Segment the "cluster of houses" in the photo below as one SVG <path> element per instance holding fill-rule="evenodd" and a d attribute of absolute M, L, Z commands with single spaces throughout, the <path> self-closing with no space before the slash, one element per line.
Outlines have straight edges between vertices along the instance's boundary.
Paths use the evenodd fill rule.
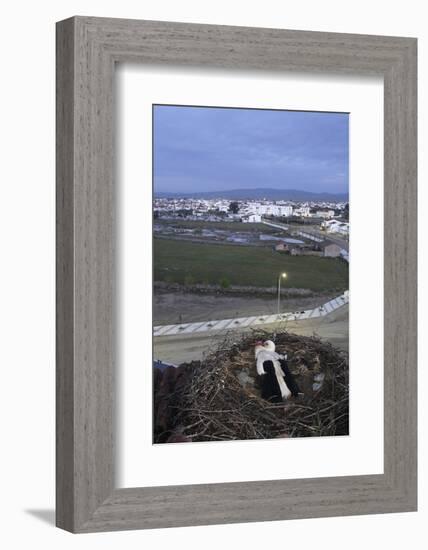
<path fill-rule="evenodd" d="M 274 201 L 270 200 L 238 200 L 238 211 L 231 211 L 231 201 L 227 199 L 162 198 L 154 198 L 154 211 L 163 217 L 172 218 L 182 216 L 184 211 L 188 219 L 211 221 L 220 221 L 226 218 L 231 221 L 241 221 L 245 223 L 261 223 L 263 219 L 272 217 L 281 218 L 285 217 L 316 218 L 322 220 L 321 229 L 327 233 L 338 234 L 344 236 L 349 236 L 349 223 L 339 216 L 335 216 L 338 210 L 342 211 L 345 207 L 345 203 L 313 202 Z"/>
<path fill-rule="evenodd" d="M 313 207 L 307 206 L 301 206 L 295 209 L 293 206 L 276 204 L 270 205 L 249 205 L 244 209 L 240 210 L 240 214 L 243 222 L 259 222 L 262 216 L 287 217 L 296 217 L 307 218 L 312 217 L 327 220 L 334 218 L 335 214 L 335 210 L 327 208 L 328 209 L 318 209 L 314 211 Z"/>
<path fill-rule="evenodd" d="M 271 200 L 240 200 L 238 201 L 239 217 L 242 221 L 258 223 L 262 217 L 300 217 L 304 218 L 315 217 L 327 220 L 333 218 L 337 209 L 342 210 L 345 205 L 341 203 L 317 202 L 275 201 Z M 163 215 L 168 215 L 173 216 L 178 213 L 187 211 L 190 215 L 203 218 L 216 212 L 225 215 L 227 215 L 234 219 L 238 218 L 237 213 L 233 214 L 230 209 L 231 200 L 225 199 L 166 198 L 155 197 L 154 202 L 154 210 Z"/>
<path fill-rule="evenodd" d="M 334 258 L 343 257 L 347 256 L 347 252 L 337 244 L 329 242 L 323 242 L 319 244 L 290 244 L 282 242 L 275 246 L 276 251 L 289 254 L 295 256 L 305 255 Z"/>

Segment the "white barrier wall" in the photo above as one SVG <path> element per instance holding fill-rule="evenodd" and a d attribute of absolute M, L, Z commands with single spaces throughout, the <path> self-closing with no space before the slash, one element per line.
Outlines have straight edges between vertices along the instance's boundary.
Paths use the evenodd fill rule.
<path fill-rule="evenodd" d="M 182 324 L 155 326 L 153 334 L 155 337 L 164 336 L 173 336 L 179 334 L 184 334 L 216 331 L 231 330 L 235 328 L 244 328 L 252 326 L 261 326 L 278 322 L 306 320 L 326 316 L 349 302 L 349 291 L 347 290 L 341 295 L 314 309 L 295 312 L 288 312 L 279 314 L 254 316 L 239 318 Z"/>

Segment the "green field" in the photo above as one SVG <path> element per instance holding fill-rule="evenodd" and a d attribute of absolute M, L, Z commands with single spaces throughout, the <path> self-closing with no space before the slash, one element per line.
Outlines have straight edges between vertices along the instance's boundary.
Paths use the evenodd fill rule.
<path fill-rule="evenodd" d="M 154 223 L 168 226 L 176 228 L 189 229 L 228 230 L 235 232 L 255 232 L 274 233 L 278 233 L 279 230 L 270 226 L 260 223 L 226 222 L 228 221 L 215 222 L 192 220 L 171 220 L 155 219 Z"/>
<path fill-rule="evenodd" d="M 348 289 L 348 266 L 343 260 L 310 256 L 293 256 L 277 253 L 266 247 L 219 245 L 163 239 L 154 239 L 154 280 L 172 283 L 191 284 L 199 283 L 208 284 L 234 285 L 264 287 L 276 287 L 278 274 L 285 271 L 288 278 L 282 283 L 283 287 L 311 289 L 315 291 L 333 290 L 342 291 Z"/>

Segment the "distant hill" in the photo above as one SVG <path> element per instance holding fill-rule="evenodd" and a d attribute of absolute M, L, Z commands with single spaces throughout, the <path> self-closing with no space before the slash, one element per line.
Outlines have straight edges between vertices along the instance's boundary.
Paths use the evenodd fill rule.
<path fill-rule="evenodd" d="M 234 200 L 263 200 L 261 199 L 274 200 L 307 201 L 333 201 L 344 202 L 348 201 L 348 194 L 335 194 L 324 192 L 315 193 L 307 191 L 291 189 L 256 188 L 252 189 L 238 189 L 218 191 L 187 193 L 169 193 L 161 192 L 155 193 L 155 197 L 162 198 L 189 198 L 212 199 L 220 198 Z"/>

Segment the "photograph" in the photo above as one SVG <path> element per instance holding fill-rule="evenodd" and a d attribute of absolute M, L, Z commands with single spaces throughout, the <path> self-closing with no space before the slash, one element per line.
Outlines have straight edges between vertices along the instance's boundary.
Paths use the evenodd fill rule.
<path fill-rule="evenodd" d="M 153 104 L 153 443 L 170 443 L 349 435 L 348 337 L 349 333 L 349 114 L 343 113 Z"/>

